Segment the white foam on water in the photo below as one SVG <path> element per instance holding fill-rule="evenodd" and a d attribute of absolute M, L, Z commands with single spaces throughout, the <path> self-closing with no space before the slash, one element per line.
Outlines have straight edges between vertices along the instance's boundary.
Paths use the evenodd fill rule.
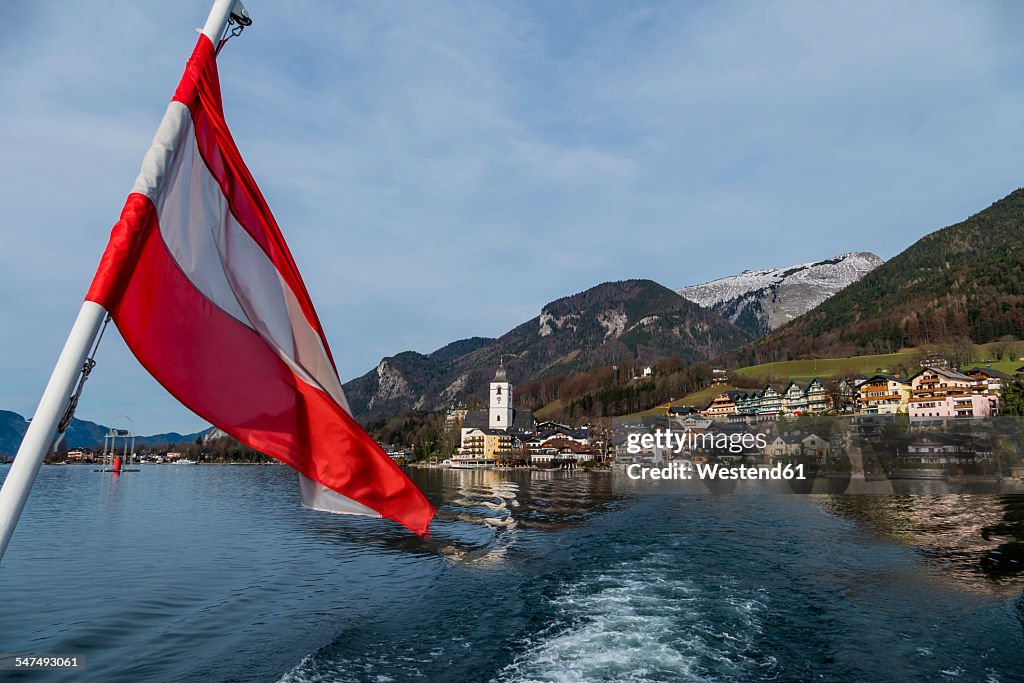
<path fill-rule="evenodd" d="M 694 579 L 684 576 L 680 568 L 664 559 L 653 558 L 640 562 L 628 562 L 611 571 L 581 577 L 551 601 L 558 620 L 521 644 L 521 652 L 493 681 L 497 683 L 594 683 L 602 681 L 669 681 L 746 680 L 754 674 L 770 677 L 776 664 L 773 658 L 758 653 L 755 646 L 762 629 L 759 617 L 766 609 L 760 594 L 732 586 L 727 578 L 702 576 Z"/>
<path fill-rule="evenodd" d="M 417 679 L 423 680 L 426 676 L 418 667 L 424 663 L 411 657 L 403 656 L 396 650 L 386 655 L 355 660 L 344 658 L 325 660 L 314 654 L 305 656 L 294 669 L 280 678 L 278 683 L 339 683 L 357 680 L 379 683 L 389 683 Z"/>

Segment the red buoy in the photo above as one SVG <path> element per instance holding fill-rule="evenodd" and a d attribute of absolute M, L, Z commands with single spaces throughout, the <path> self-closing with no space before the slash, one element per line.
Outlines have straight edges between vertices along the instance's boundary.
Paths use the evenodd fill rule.
<path fill-rule="evenodd" d="M 120 472 L 122 469 L 122 458 L 119 456 L 115 456 L 113 459 L 113 470 L 116 472 Z"/>

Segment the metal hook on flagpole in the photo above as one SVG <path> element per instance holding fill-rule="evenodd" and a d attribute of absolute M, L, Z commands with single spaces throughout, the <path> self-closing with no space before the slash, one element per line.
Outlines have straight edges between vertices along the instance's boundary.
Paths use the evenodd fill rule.
<path fill-rule="evenodd" d="M 245 28 L 252 24 L 252 20 L 247 11 L 241 2 L 236 2 L 228 18 L 228 23 L 224 37 L 219 41 L 216 52 L 218 55 L 223 47 L 230 39 L 241 35 Z"/>
<path fill-rule="evenodd" d="M 58 424 L 57 435 L 52 448 L 57 448 L 61 442 L 75 412 L 86 382 L 89 376 L 96 365 L 95 357 L 107 326 L 112 319 L 108 312 L 105 318 L 89 355 L 84 361 L 76 388 L 70 399 L 65 413 Z"/>

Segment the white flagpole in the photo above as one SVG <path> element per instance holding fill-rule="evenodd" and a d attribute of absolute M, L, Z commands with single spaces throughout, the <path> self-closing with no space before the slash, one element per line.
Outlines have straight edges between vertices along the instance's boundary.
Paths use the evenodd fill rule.
<path fill-rule="evenodd" d="M 82 306 L 9 471 L 0 492 L 0 561 L 6 551 L 41 465 L 50 448 L 61 420 L 66 412 L 88 354 L 94 343 L 107 312 L 101 305 L 86 300 Z M 217 48 L 233 10 L 244 15 L 245 10 L 240 0 L 215 0 L 202 31 Z"/>

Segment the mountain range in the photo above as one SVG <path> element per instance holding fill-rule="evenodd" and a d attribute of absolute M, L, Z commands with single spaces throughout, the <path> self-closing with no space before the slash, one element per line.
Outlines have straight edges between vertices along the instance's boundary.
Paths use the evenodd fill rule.
<path fill-rule="evenodd" d="M 496 339 L 476 338 L 458 341 L 428 355 L 408 351 L 382 360 L 375 370 L 346 384 L 346 391 L 357 418 L 379 417 L 413 409 L 432 409 L 482 394 L 500 358 L 504 357 L 514 381 L 522 382 L 580 371 L 631 357 L 643 363 L 671 354 L 688 363 L 711 360 L 748 364 L 805 357 L 891 352 L 905 347 L 970 340 L 979 344 L 1009 336 L 1024 339 L 1024 190 L 1019 189 L 969 219 L 927 235 L 887 262 L 868 252 L 853 252 L 827 259 L 780 268 L 750 271 L 673 292 L 649 279 L 607 283 L 545 305 L 538 316 Z"/>
<path fill-rule="evenodd" d="M 796 320 L 776 329 L 744 350 L 742 357 L 747 362 L 764 362 L 812 355 L 827 356 L 893 352 L 905 347 L 962 341 L 978 343 L 993 342 L 1005 337 L 1024 338 L 1024 189 L 1019 189 L 960 223 L 930 233 L 896 256 Z"/>
<path fill-rule="evenodd" d="M 680 295 L 702 306 L 714 310 L 755 336 L 760 336 L 806 313 L 882 264 L 882 258 L 868 252 L 851 252 L 820 261 L 770 269 L 744 271 L 738 275 L 723 278 L 677 290 Z"/>
<path fill-rule="evenodd" d="M 738 347 L 754 337 L 713 310 L 705 309 L 650 279 L 603 283 L 585 291 L 550 302 L 536 316 L 496 339 L 475 338 L 458 341 L 427 355 L 409 351 L 383 359 L 374 370 L 345 384 L 346 395 L 354 414 L 361 419 L 382 417 L 411 409 L 435 409 L 482 394 L 502 358 L 513 381 L 519 383 L 544 377 L 569 374 L 629 358 L 648 363 L 665 356 L 676 356 L 689 363 L 703 361 Z"/>
<path fill-rule="evenodd" d="M 382 359 L 375 369 L 344 384 L 353 414 L 363 422 L 414 410 L 433 410 L 482 395 L 502 358 L 514 383 L 570 374 L 630 359 L 645 364 L 672 355 L 689 364 L 710 360 L 749 364 L 814 356 L 821 357 L 890 352 L 906 347 L 958 341 L 988 342 L 1009 336 L 1024 337 L 1024 191 L 1019 189 L 964 221 L 927 235 L 887 262 L 868 252 L 853 252 L 820 261 L 773 269 L 755 270 L 674 291 L 648 279 L 608 282 L 546 304 L 538 315 L 497 338 L 475 337 L 455 341 L 429 354 L 407 351 Z M 15 413 L 0 411 L 0 453 L 13 453 L 29 423 Z M 74 419 L 66 437 L 69 447 L 99 444 L 108 427 Z M 137 438 L 139 444 L 194 441 L 202 432 L 186 435 L 171 433 Z"/>
<path fill-rule="evenodd" d="M 104 436 L 110 428 L 93 422 L 73 418 L 65 432 L 64 443 L 68 448 L 85 447 L 91 448 L 103 444 Z M 0 410 L 0 456 L 14 456 L 28 427 L 29 421 L 15 412 Z M 152 446 L 170 443 L 182 443 L 191 442 L 205 434 L 207 430 L 191 434 L 182 434 L 175 432 L 136 437 L 135 444 L 142 446 Z"/>

